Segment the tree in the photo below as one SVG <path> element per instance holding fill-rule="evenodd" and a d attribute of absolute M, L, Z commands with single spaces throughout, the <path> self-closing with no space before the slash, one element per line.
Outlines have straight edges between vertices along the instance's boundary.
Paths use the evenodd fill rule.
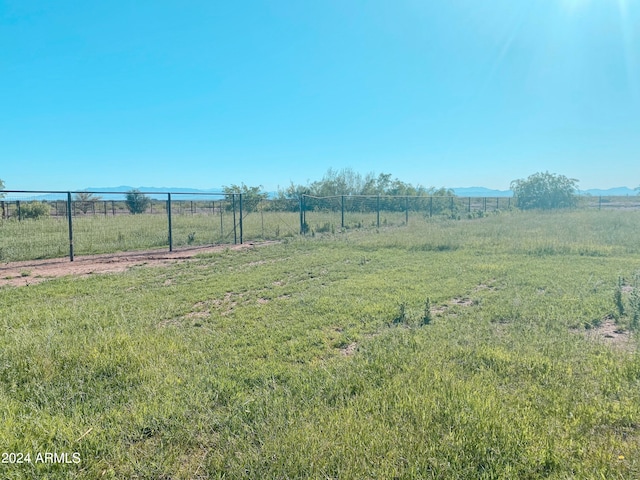
<path fill-rule="evenodd" d="M 144 213 L 150 204 L 151 203 L 151 199 L 136 189 L 126 192 L 126 205 L 130 212 L 130 213 L 135 214 Z"/>
<path fill-rule="evenodd" d="M 276 211 L 297 211 L 300 207 L 300 199 L 302 195 L 308 194 L 308 187 L 300 185 L 296 185 L 292 182 L 290 182 L 290 186 L 285 189 L 278 187 L 276 196 L 270 203 L 270 208 Z"/>
<path fill-rule="evenodd" d="M 519 179 L 511 182 L 511 188 L 514 194 L 518 207 L 522 209 L 541 209 L 545 210 L 571 207 L 576 205 L 577 201 L 576 193 L 578 180 L 568 178 L 562 175 L 552 174 L 548 172 L 540 173 L 540 172 L 532 175 L 525 179 Z"/>
<path fill-rule="evenodd" d="M 361 175 L 350 168 L 344 168 L 340 170 L 329 168 L 321 180 L 313 182 L 309 186 L 310 195 L 321 197 L 327 196 L 350 195 L 358 195 L 362 194 L 366 183 L 371 180 L 370 175 L 364 180 Z"/>
<path fill-rule="evenodd" d="M 85 215 L 91 207 L 92 203 L 101 200 L 101 197 L 88 192 L 78 192 L 75 197 L 75 201 L 79 203 L 79 208 Z"/>
<path fill-rule="evenodd" d="M 3 198 L 5 194 L 1 191 L 4 190 L 5 186 L 4 182 L 1 178 L 0 181 L 0 198 Z"/>
<path fill-rule="evenodd" d="M 230 204 L 233 200 L 233 194 L 242 193 L 243 211 L 248 212 L 256 211 L 260 203 L 267 198 L 267 193 L 261 193 L 262 185 L 258 186 L 250 187 L 242 183 L 239 187 L 238 185 L 224 186 L 223 189 L 227 200 Z M 236 199 L 237 202 L 240 199 Z"/>

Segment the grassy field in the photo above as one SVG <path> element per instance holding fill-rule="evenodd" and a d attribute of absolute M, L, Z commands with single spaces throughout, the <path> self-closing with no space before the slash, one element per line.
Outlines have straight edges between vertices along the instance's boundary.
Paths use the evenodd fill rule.
<path fill-rule="evenodd" d="M 640 212 L 582 211 L 555 214 L 512 213 L 471 220 L 419 222 L 404 227 L 292 238 L 271 246 L 212 254 L 169 267 L 138 267 L 126 273 L 53 280 L 28 287 L 0 287 L 0 442 L 4 452 L 30 453 L 31 463 L 0 463 L 2 479 L 110 478 L 179 479 L 210 478 L 510 478 L 640 478 L 640 361 L 635 334 L 623 348 L 588 337 L 605 319 L 617 317 L 621 330 L 630 326 L 640 272 Z M 70 464 L 35 463 L 38 452 L 69 453 Z M 613 299 L 622 291 L 623 316 Z"/>
<path fill-rule="evenodd" d="M 81 216 L 73 218 L 74 254 L 83 255 L 163 248 L 168 248 L 168 218 L 163 214 L 129 215 L 124 214 L 113 216 Z M 62 257 L 69 255 L 69 244 L 68 221 L 64 216 L 22 220 L 0 220 L 0 262 Z M 174 247 L 194 245 L 231 244 L 240 241 L 239 218 L 236 218 L 235 238 L 232 212 L 226 212 L 222 215 L 190 214 L 172 215 L 172 234 Z M 243 225 L 244 241 L 274 240 L 295 236 L 300 232 L 299 214 L 287 212 L 253 212 L 245 215 Z"/>

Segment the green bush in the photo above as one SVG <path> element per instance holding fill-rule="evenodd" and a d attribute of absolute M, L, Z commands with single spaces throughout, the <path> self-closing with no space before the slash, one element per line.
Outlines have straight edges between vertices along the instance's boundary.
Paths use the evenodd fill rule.
<path fill-rule="evenodd" d="M 126 192 L 126 198 L 125 202 L 127 207 L 132 214 L 137 214 L 144 213 L 151 203 L 151 199 L 136 189 Z"/>
<path fill-rule="evenodd" d="M 42 202 L 34 201 L 35 202 L 23 203 L 20 204 L 20 217 L 23 219 L 35 219 L 47 216 L 51 213 L 48 205 Z"/>
<path fill-rule="evenodd" d="M 518 207 L 523 210 L 534 209 L 540 209 L 547 210 L 561 208 L 566 208 L 576 206 L 577 202 L 577 197 L 576 193 L 578 180 L 565 177 L 567 176 L 553 174 L 547 172 L 534 174 L 525 179 L 514 180 L 511 185 Z"/>

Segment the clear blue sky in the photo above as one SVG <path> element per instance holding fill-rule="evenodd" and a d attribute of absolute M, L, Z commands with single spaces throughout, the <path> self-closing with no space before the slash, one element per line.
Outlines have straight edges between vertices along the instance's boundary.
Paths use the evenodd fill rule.
<path fill-rule="evenodd" d="M 9 189 L 73 189 L 115 185 L 208 188 L 242 182 L 272 190 L 279 186 L 316 180 L 329 168 L 349 167 L 359 172 L 389 173 L 407 182 L 427 186 L 508 188 L 511 180 L 546 170 L 579 179 L 581 189 L 640 185 L 640 0 L 342 0 L 134 1 L 0 0 L 0 177 Z"/>

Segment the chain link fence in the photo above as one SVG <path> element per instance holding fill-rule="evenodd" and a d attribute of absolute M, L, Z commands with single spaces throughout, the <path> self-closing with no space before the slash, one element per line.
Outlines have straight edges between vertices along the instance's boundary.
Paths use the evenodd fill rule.
<path fill-rule="evenodd" d="M 349 195 L 324 197 L 304 195 L 301 200 L 300 213 L 301 232 L 314 234 L 352 228 L 362 228 L 406 225 L 413 221 L 435 217 L 443 217 L 452 219 L 475 218 L 500 211 L 513 209 L 517 205 L 512 197 L 471 197 L 443 196 L 370 196 Z M 617 209 L 640 209 L 640 196 L 590 196 L 584 195 L 577 198 L 576 208 L 596 210 Z"/>
<path fill-rule="evenodd" d="M 514 208 L 513 198 L 508 197 L 482 197 L 430 196 L 412 197 L 390 196 L 350 196 L 283 198 L 270 199 L 238 193 L 139 193 L 147 199 L 136 214 L 122 192 L 77 192 L 3 191 L 0 200 L 0 262 L 27 260 L 83 255 L 153 249 L 169 249 L 283 239 L 301 234 L 332 233 L 346 229 L 399 226 L 435 217 L 456 218 L 475 218 L 494 212 Z M 640 209 L 640 196 L 612 197 L 579 196 L 577 209 Z"/>
<path fill-rule="evenodd" d="M 66 256 L 85 255 L 166 248 L 170 250 L 200 246 L 232 244 L 279 239 L 298 235 L 300 231 L 299 216 L 299 202 L 286 200 L 247 199 L 244 194 L 206 193 L 164 193 L 138 192 L 144 200 L 136 214 L 123 192 L 85 192 L 3 191 L 0 200 L 0 262 L 53 258 Z"/>
<path fill-rule="evenodd" d="M 301 228 L 303 232 L 317 233 L 330 232 L 334 233 L 338 229 L 361 228 L 408 225 L 411 220 L 431 218 L 435 216 L 454 218 L 472 217 L 512 207 L 512 197 L 496 197 L 492 198 L 482 197 L 428 196 L 350 196 L 316 197 L 304 195 L 301 202 Z"/>

